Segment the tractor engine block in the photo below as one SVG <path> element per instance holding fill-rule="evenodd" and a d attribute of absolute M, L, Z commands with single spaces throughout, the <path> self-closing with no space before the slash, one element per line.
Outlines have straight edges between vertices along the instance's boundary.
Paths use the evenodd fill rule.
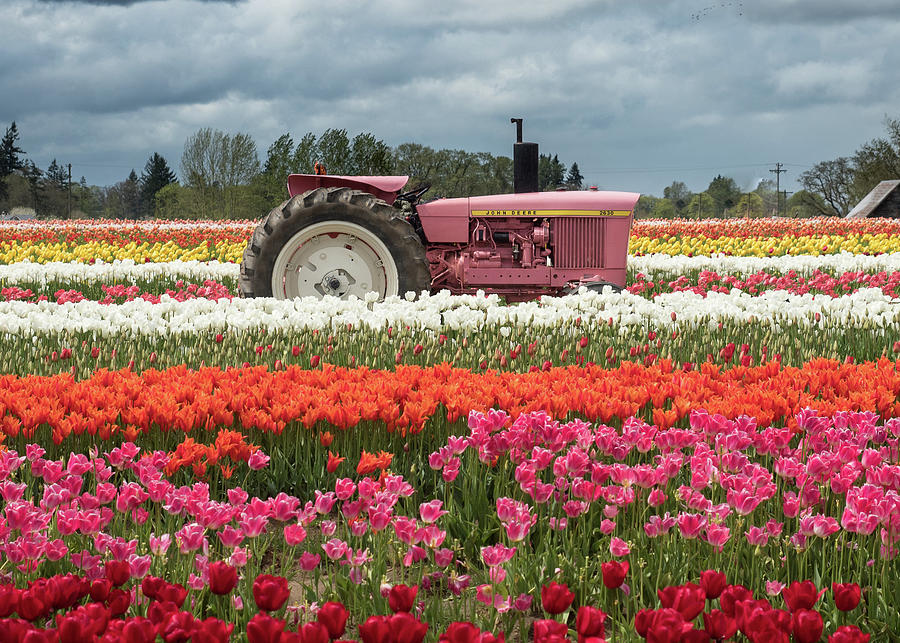
<path fill-rule="evenodd" d="M 525 283 L 532 286 L 549 285 L 549 273 L 552 267 L 550 242 L 551 238 L 551 226 L 549 220 L 518 217 L 477 217 L 470 220 L 468 244 L 434 244 L 426 253 L 432 268 L 432 288 L 437 290 L 445 288 L 455 293 L 471 287 L 487 287 L 493 292 L 505 292 L 507 286 L 510 293 L 522 290 L 514 285 Z"/>

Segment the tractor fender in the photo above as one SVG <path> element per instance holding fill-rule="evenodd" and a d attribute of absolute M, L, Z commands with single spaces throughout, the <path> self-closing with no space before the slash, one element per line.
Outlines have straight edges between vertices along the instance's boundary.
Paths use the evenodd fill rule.
<path fill-rule="evenodd" d="M 328 188 L 345 187 L 369 193 L 389 204 L 393 203 L 397 195 L 409 180 L 409 176 L 352 176 L 304 174 L 291 174 L 288 178 L 287 187 L 291 197 L 319 188 Z"/>

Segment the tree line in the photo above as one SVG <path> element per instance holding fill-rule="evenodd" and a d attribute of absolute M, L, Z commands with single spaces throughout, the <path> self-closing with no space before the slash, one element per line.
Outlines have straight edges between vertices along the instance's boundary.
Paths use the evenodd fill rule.
<path fill-rule="evenodd" d="M 41 218 L 80 217 L 194 219 L 257 219 L 288 195 L 286 181 L 290 173 L 313 173 L 314 163 L 322 163 L 330 175 L 410 175 L 410 186 L 430 183 L 429 197 L 452 197 L 511 192 L 513 188 L 513 163 L 510 157 L 448 149 L 436 149 L 416 143 L 404 143 L 393 149 L 369 132 L 350 137 L 345 129 L 329 129 L 318 136 L 309 131 L 296 142 L 290 133 L 283 134 L 268 147 L 264 161 L 260 161 L 255 141 L 246 133 L 231 134 L 210 128 L 200 129 L 186 140 L 180 163 L 180 182 L 163 156 L 153 152 L 140 176 L 133 169 L 125 180 L 104 188 L 70 181 L 65 168 L 54 160 L 44 172 L 28 160 L 18 144 L 18 130 L 13 122 L 0 145 L 3 156 L 0 167 L 0 210 L 8 211 L 17 206 L 33 208 Z M 556 155 L 542 154 L 539 159 L 539 183 L 541 190 L 582 189 L 583 177 L 575 161 L 567 168 Z"/>
<path fill-rule="evenodd" d="M 755 188 L 743 193 L 732 178 L 717 175 L 704 192 L 692 193 L 683 182 L 676 181 L 664 190 L 663 197 L 642 196 L 636 209 L 636 216 L 660 218 L 756 217 L 778 215 L 792 217 L 831 216 L 844 216 L 881 181 L 900 178 L 900 119 L 885 118 L 886 135 L 865 143 L 851 156 L 820 162 L 799 175 L 799 182 L 803 189 L 789 195 L 785 190 L 778 194 L 775 182 L 767 179 L 759 182 Z"/>
<path fill-rule="evenodd" d="M 844 216 L 881 181 L 900 178 L 900 119 L 885 118 L 886 135 L 864 143 L 853 155 L 820 162 L 800 175 L 800 181 L 810 197 L 803 196 L 820 214 Z"/>
<path fill-rule="evenodd" d="M 253 138 L 247 133 L 231 134 L 205 127 L 187 138 L 180 162 L 180 181 L 163 156 L 152 153 L 139 176 L 133 168 L 126 178 L 112 186 L 100 187 L 71 179 L 69 166 L 54 159 L 44 171 L 31 162 L 18 144 L 19 132 L 14 121 L 0 141 L 0 212 L 8 212 L 18 205 L 33 209 L 41 218 L 92 217 L 120 218 L 257 219 L 287 196 L 286 179 L 290 173 L 311 173 L 316 162 L 324 164 L 329 174 L 354 175 L 409 175 L 410 187 L 430 183 L 429 198 L 509 193 L 513 191 L 513 163 L 511 157 L 454 149 L 436 149 L 416 143 L 405 143 L 392 148 L 369 132 L 350 137 L 345 129 L 329 129 L 318 136 L 309 131 L 296 141 L 290 133 L 283 134 L 269 146 L 262 162 Z M 758 217 L 778 214 L 795 217 L 844 215 L 881 180 L 900 178 L 900 119 L 885 119 L 886 135 L 863 144 L 852 156 L 820 162 L 800 175 L 801 191 L 777 193 L 773 180 L 762 180 L 749 191 L 743 191 L 732 178 L 717 174 L 704 191 L 695 193 L 679 180 L 664 189 L 662 197 L 643 195 L 635 209 L 638 217 L 671 218 Z M 554 153 L 539 156 L 539 189 L 585 189 L 577 161 L 567 167 Z"/>

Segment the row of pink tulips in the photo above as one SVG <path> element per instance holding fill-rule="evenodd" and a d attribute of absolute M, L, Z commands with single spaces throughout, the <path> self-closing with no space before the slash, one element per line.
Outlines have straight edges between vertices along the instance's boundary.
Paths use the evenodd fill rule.
<path fill-rule="evenodd" d="M 757 426 L 753 419 L 692 413 L 690 428 L 658 428 L 632 418 L 620 429 L 577 421 L 559 423 L 540 413 L 526 413 L 513 420 L 504 413 L 471 414 L 469 435 L 452 436 L 427 459 L 431 470 L 346 477 L 339 464 L 325 472 L 309 501 L 283 493 L 267 499 L 253 497 L 236 485 L 217 500 L 204 482 L 178 486 L 164 474 L 172 455 L 161 452 L 142 454 L 131 442 L 105 453 L 77 454 L 54 460 L 38 445 L 29 445 L 24 455 L 0 451 L 0 550 L 5 565 L 20 582 L 77 570 L 88 579 L 164 577 L 206 597 L 224 565 L 237 576 L 235 596 L 249 596 L 251 578 L 264 571 L 295 578 L 299 600 L 309 605 L 326 597 L 343 601 L 353 613 L 372 614 L 385 608 L 382 585 L 417 585 L 422 593 L 422 618 L 441 625 L 454 620 L 481 620 L 490 631 L 509 629 L 531 615 L 531 597 L 547 582 L 568 582 L 581 605 L 595 605 L 611 614 L 610 628 L 621 631 L 661 588 L 674 584 L 686 569 L 718 568 L 749 591 L 776 594 L 796 578 L 814 578 L 822 585 L 857 583 L 866 591 L 864 627 L 883 632 L 898 625 L 889 598 L 897 591 L 896 558 L 900 519 L 899 420 L 878 424 L 875 414 L 849 412 L 823 418 L 808 410 L 796 418 L 798 430 Z M 264 476 L 271 460 L 256 449 L 235 471 L 236 476 Z M 237 600 L 217 605 L 216 615 L 242 627 L 249 616 Z M 823 627 L 834 628 L 839 621 L 837 608 L 822 608 Z"/>
<path fill-rule="evenodd" d="M 650 279 L 642 273 L 637 273 L 627 288 L 630 293 L 651 296 L 669 292 L 692 292 L 704 295 L 710 292 L 728 293 L 735 289 L 754 295 L 771 290 L 782 290 L 794 294 L 822 294 L 837 298 L 864 288 L 877 288 L 890 297 L 900 297 L 900 271 L 871 273 L 863 272 L 846 272 L 836 275 L 817 270 L 809 277 L 790 271 L 786 274 L 773 274 L 762 271 L 743 277 L 703 270 L 695 277 L 682 275 L 673 280 L 663 279 Z"/>
<path fill-rule="evenodd" d="M 180 280 L 175 283 L 175 289 L 167 288 L 160 293 L 141 290 L 137 285 L 126 286 L 121 284 L 99 286 L 105 295 L 96 301 L 104 305 L 118 304 L 138 299 L 142 299 L 151 303 L 159 303 L 163 294 L 176 301 L 184 301 L 200 298 L 216 301 L 220 299 L 233 299 L 233 294 L 228 287 L 218 282 L 207 280 L 203 284 L 185 283 Z M 9 286 L 0 290 L 0 301 L 24 301 L 28 302 L 53 301 L 59 304 L 72 303 L 89 300 L 90 296 L 80 291 L 72 289 L 61 289 L 54 292 L 51 298 L 46 295 L 36 295 L 31 288 L 23 289 L 16 286 Z"/>

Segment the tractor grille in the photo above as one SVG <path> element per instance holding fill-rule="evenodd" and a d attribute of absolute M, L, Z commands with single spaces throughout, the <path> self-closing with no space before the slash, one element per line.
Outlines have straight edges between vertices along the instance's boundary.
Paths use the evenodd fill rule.
<path fill-rule="evenodd" d="M 551 220 L 551 243 L 553 254 L 553 265 L 558 268 L 605 268 L 604 240 L 606 229 L 606 219 L 599 217 L 586 216 L 582 217 L 562 217 Z"/>

